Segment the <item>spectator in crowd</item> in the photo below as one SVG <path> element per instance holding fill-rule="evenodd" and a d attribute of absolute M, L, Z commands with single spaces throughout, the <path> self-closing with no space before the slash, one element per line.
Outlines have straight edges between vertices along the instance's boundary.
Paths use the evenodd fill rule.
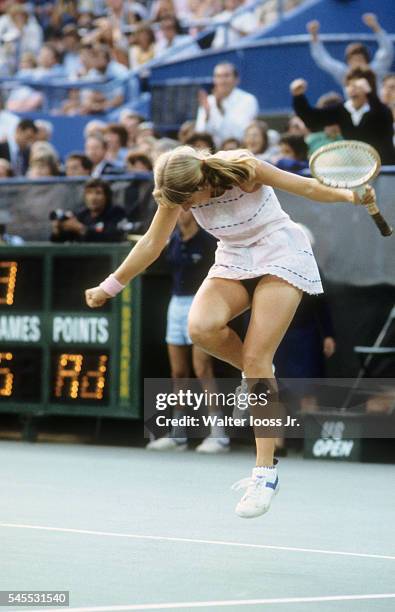
<path fill-rule="evenodd" d="M 212 137 L 209 133 L 205 132 L 201 133 L 197 132 L 193 132 L 185 141 L 185 144 L 193 147 L 196 149 L 201 149 L 208 150 L 212 153 L 215 153 L 215 149 L 216 150 L 214 141 Z"/>
<path fill-rule="evenodd" d="M 119 79 L 127 77 L 128 73 L 128 69 L 120 63 L 112 59 L 110 47 L 104 44 L 95 44 L 92 49 L 93 57 L 93 67 L 89 72 L 87 76 L 90 78 Z"/>
<path fill-rule="evenodd" d="M 308 147 L 308 158 L 320 147 L 343 139 L 339 125 L 335 124 L 331 125 L 325 126 L 323 130 L 316 132 L 312 132 L 305 136 L 305 140 Z M 330 108 L 335 105 L 342 104 L 344 99 L 336 92 L 330 92 L 323 95 L 317 100 L 317 108 Z"/>
<path fill-rule="evenodd" d="M 395 73 L 391 73 L 386 75 L 383 79 L 380 97 L 381 97 L 381 101 L 389 107 L 392 113 L 394 124 L 394 134 L 395 132 Z M 394 136 L 394 146 L 395 144 L 395 134 Z"/>
<path fill-rule="evenodd" d="M 260 24 L 265 27 L 270 25 L 281 17 L 281 13 L 285 13 L 293 9 L 303 2 L 305 0 L 282 0 L 280 4 L 277 0 L 268 0 L 260 5 L 258 9 L 259 19 Z"/>
<path fill-rule="evenodd" d="M 183 47 L 187 47 L 185 50 L 187 54 L 200 51 L 200 49 L 191 36 L 183 34 L 178 19 L 172 15 L 167 15 L 162 18 L 160 22 L 160 29 L 155 47 L 155 57 L 162 56 L 166 51 L 180 49 L 177 53 L 177 58 L 184 51 Z M 190 46 L 186 44 L 190 42 Z"/>
<path fill-rule="evenodd" d="M 279 135 L 277 131 L 269 129 L 269 128 L 266 122 L 261 120 L 255 120 L 248 125 L 244 134 L 244 146 L 254 154 L 258 159 L 270 161 L 277 157 L 279 153 L 278 140 L 279 142 Z"/>
<path fill-rule="evenodd" d="M 85 114 L 93 114 L 106 112 L 123 104 L 125 97 L 124 85 L 120 84 L 115 85 L 111 83 L 110 86 L 104 87 L 101 91 L 85 89 L 81 93 L 82 106 L 81 112 Z M 127 68 L 119 63 L 111 59 L 110 49 L 107 45 L 97 44 L 93 48 L 92 68 L 86 73 L 85 80 L 101 80 L 105 81 L 113 79 L 126 79 L 128 72 Z"/>
<path fill-rule="evenodd" d="M 66 99 L 64 100 L 59 109 L 61 114 L 72 116 L 76 115 L 81 114 L 81 103 L 80 90 L 77 88 L 69 89 Z"/>
<path fill-rule="evenodd" d="M 59 157 L 58 153 L 55 148 L 52 144 L 46 141 L 38 140 L 36 139 L 32 145 L 30 149 L 30 153 L 29 160 L 30 162 L 40 157 L 52 157 L 54 164 L 59 165 Z"/>
<path fill-rule="evenodd" d="M 258 28 L 259 24 L 255 11 L 243 11 L 248 4 L 244 0 L 223 0 L 223 4 L 224 10 L 217 14 L 213 19 L 214 24 L 217 22 L 228 22 L 228 26 L 221 26 L 217 27 L 216 31 L 211 47 L 216 49 L 232 45 L 244 36 L 248 35 Z"/>
<path fill-rule="evenodd" d="M 90 176 L 93 168 L 93 165 L 90 159 L 83 153 L 73 152 L 66 157 L 65 168 L 65 175 L 68 177 L 86 177 Z M 78 210 L 84 206 L 84 195 L 83 190 L 85 186 L 81 183 L 73 183 L 73 196 L 71 190 L 68 195 L 73 201 L 73 210 Z M 70 189 L 70 185 L 68 185 L 69 191 Z"/>
<path fill-rule="evenodd" d="M 296 114 L 292 114 L 289 118 L 286 131 L 291 134 L 304 136 L 305 138 L 310 132 L 310 131 L 300 117 Z"/>
<path fill-rule="evenodd" d="M 64 51 L 63 63 L 64 69 L 68 77 L 75 80 L 81 72 L 82 68 L 82 64 L 80 54 L 80 47 L 81 37 L 75 24 L 68 24 L 62 28 L 62 43 Z"/>
<path fill-rule="evenodd" d="M 17 176 L 25 175 L 29 164 L 30 148 L 34 141 L 37 133 L 37 129 L 34 122 L 29 119 L 22 119 L 18 124 L 13 135 L 8 137 L 6 141 L 0 143 L 0 158 L 6 159 L 11 163 L 14 174 Z"/>
<path fill-rule="evenodd" d="M 65 165 L 65 174 L 69 177 L 90 176 L 93 169 L 93 164 L 91 160 L 83 153 L 74 152 L 69 154 L 66 160 Z"/>
<path fill-rule="evenodd" d="M 129 50 L 129 68 L 133 70 L 138 68 L 154 58 L 155 54 L 155 36 L 153 30 L 147 25 L 140 25 L 134 33 L 134 41 Z"/>
<path fill-rule="evenodd" d="M 131 180 L 124 193 L 124 207 L 128 224 L 128 232 L 142 234 L 147 230 L 158 208 L 152 195 L 154 185 L 152 177 L 148 179 L 141 179 Z M 151 160 L 147 155 L 137 152 L 130 152 L 127 157 L 127 171 L 131 173 L 151 173 L 153 168 Z"/>
<path fill-rule="evenodd" d="M 224 140 L 221 144 L 219 148 L 219 150 L 236 150 L 241 148 L 241 142 L 237 139 L 233 138 L 229 138 Z"/>
<path fill-rule="evenodd" d="M 124 126 L 127 131 L 128 135 L 128 139 L 127 144 L 128 148 L 134 147 L 136 145 L 136 141 L 139 125 L 144 121 L 144 117 L 137 112 L 129 109 L 123 109 L 120 114 L 119 121 L 122 126 Z"/>
<path fill-rule="evenodd" d="M 375 75 L 371 70 L 358 68 L 348 72 L 345 82 L 347 101 L 343 104 L 338 104 L 328 108 L 317 108 L 311 107 L 305 95 L 307 87 L 307 82 L 301 78 L 291 82 L 291 92 L 293 96 L 294 110 L 302 119 L 311 130 L 319 130 L 328 125 L 338 124 L 344 138 L 358 140 L 365 142 L 376 148 L 380 155 L 383 164 L 395 164 L 395 152 L 393 142 L 393 118 L 390 109 L 378 99 L 375 89 Z"/>
<path fill-rule="evenodd" d="M 81 242 L 118 242 L 123 240 L 123 231 L 118 228 L 118 224 L 125 218 L 125 213 L 122 207 L 112 205 L 112 192 L 109 183 L 97 178 L 86 181 L 84 188 L 84 194 L 85 206 L 74 214 L 70 211 L 65 211 L 64 218 L 52 220 L 52 228 L 51 241 L 56 242 L 74 241 Z"/>
<path fill-rule="evenodd" d="M 128 46 L 124 33 L 126 27 L 135 24 L 148 17 L 148 12 L 144 5 L 137 2 L 125 2 L 121 0 L 106 0 L 106 5 L 109 25 L 111 27 L 114 44 L 120 48 Z"/>
<path fill-rule="evenodd" d="M 180 379 L 189 378 L 191 374 L 190 361 L 190 352 L 192 352 L 192 368 L 196 378 L 200 380 L 205 389 L 216 393 L 212 358 L 205 352 L 192 344 L 188 331 L 188 315 L 195 294 L 213 261 L 216 247 L 216 240 L 197 225 L 191 211 L 181 211 L 178 220 L 178 226 L 171 236 L 167 249 L 167 259 L 171 266 L 173 282 L 171 300 L 168 309 L 166 339 L 172 377 L 176 391 L 182 386 Z M 167 436 L 151 441 L 146 448 L 152 451 L 182 451 L 187 449 L 187 429 L 177 423 Z M 213 426 L 210 435 L 195 450 L 204 453 L 222 453 L 230 450 L 229 439 L 223 427 Z M 177 406 L 173 412 L 173 419 L 179 420 L 185 412 Z M 221 411 L 216 407 L 209 412 L 222 417 Z"/>
<path fill-rule="evenodd" d="M 119 174 L 123 169 L 110 162 L 106 159 L 107 151 L 107 144 L 103 137 L 98 134 L 93 134 L 87 138 L 85 142 L 85 155 L 89 158 L 93 165 L 93 169 L 91 175 L 96 178 L 106 174 Z"/>
<path fill-rule="evenodd" d="M 180 144 L 186 144 L 186 142 L 189 138 L 191 136 L 195 133 L 195 121 L 187 120 L 180 126 L 177 137 Z"/>
<path fill-rule="evenodd" d="M 155 141 L 152 145 L 151 150 L 147 153 L 154 163 L 156 160 L 162 153 L 170 151 L 180 145 L 179 141 L 169 138 L 165 137 Z"/>
<path fill-rule="evenodd" d="M 41 141 L 46 142 L 51 140 L 53 133 L 53 125 L 49 120 L 36 119 L 35 124 L 37 128 L 36 141 Z"/>
<path fill-rule="evenodd" d="M 8 160 L 1 158 L 0 159 L 0 179 L 6 179 L 11 178 L 15 175 L 14 174 L 11 164 Z"/>
<path fill-rule="evenodd" d="M 285 134 L 281 136 L 279 143 L 280 151 L 280 158 L 275 163 L 276 167 L 289 172 L 298 173 L 302 171 L 308 167 L 307 154 L 308 149 L 303 136 L 299 136 L 292 134 Z"/>
<path fill-rule="evenodd" d="M 190 34 L 195 35 L 199 33 L 199 26 L 203 23 L 207 23 L 207 20 L 222 10 L 222 1 L 214 2 L 211 0 L 189 0 L 187 5 L 182 12 L 177 10 L 177 14 L 186 19 L 190 25 Z M 184 15 L 181 15 L 183 11 Z"/>
<path fill-rule="evenodd" d="M 31 70 L 31 76 L 35 79 L 46 79 L 54 77 L 66 77 L 66 73 L 61 63 L 61 56 L 55 45 L 51 43 L 46 43 L 41 48 L 38 55 L 37 67 Z"/>
<path fill-rule="evenodd" d="M 37 59 L 36 55 L 31 52 L 24 52 L 20 57 L 18 68 L 17 72 L 15 76 L 22 77 L 26 76 L 30 76 L 33 69 L 37 67 Z"/>
<path fill-rule="evenodd" d="M 104 133 L 107 126 L 107 122 L 97 119 L 92 119 L 86 123 L 84 129 L 83 134 L 85 141 L 89 137 L 93 135 L 99 134 L 104 137 Z"/>
<path fill-rule="evenodd" d="M 143 121 L 138 125 L 136 143 L 138 144 L 140 138 L 152 137 L 156 137 L 154 123 L 151 121 Z"/>
<path fill-rule="evenodd" d="M 4 100 L 4 95 L 0 90 L 0 142 L 8 139 L 8 137 L 12 137 L 19 122 L 20 118 L 15 114 L 5 109 L 4 106 L 5 98 Z"/>
<path fill-rule="evenodd" d="M 79 55 L 80 68 L 77 72 L 76 76 L 83 79 L 89 75 L 90 71 L 94 69 L 94 56 L 93 45 L 85 39 L 81 40 Z"/>
<path fill-rule="evenodd" d="M 116 123 L 109 123 L 104 131 L 104 139 L 107 145 L 106 159 L 116 165 L 124 166 L 126 157 L 128 150 L 127 146 L 128 140 L 128 134 L 125 127 Z"/>
<path fill-rule="evenodd" d="M 160 22 L 163 17 L 170 16 L 174 16 L 178 14 L 175 6 L 175 2 L 172 0 L 154 0 L 151 6 L 150 17 L 150 21 L 154 22 Z"/>
<path fill-rule="evenodd" d="M 258 111 L 258 101 L 253 95 L 238 88 L 239 78 L 236 67 L 232 64 L 225 62 L 217 65 L 214 70 L 214 86 L 212 94 L 208 95 L 205 90 L 200 90 L 199 97 L 199 106 L 195 128 L 197 132 L 207 132 L 212 135 L 217 147 L 227 138 L 234 138 L 242 140 L 246 127 L 256 118 Z"/>
<path fill-rule="evenodd" d="M 158 144 L 162 141 L 158 141 L 155 137 L 151 136 L 139 136 L 136 145 L 136 149 L 140 152 L 145 153 L 148 157 L 152 157 L 154 152 L 157 148 Z"/>
<path fill-rule="evenodd" d="M 63 92 L 55 90 L 47 92 L 45 96 L 42 92 L 37 91 L 31 87 L 26 85 L 22 85 L 12 90 L 7 103 L 9 108 L 17 112 L 27 112 L 41 109 L 45 101 L 53 107 L 60 106 L 63 101 Z M 16 76 L 22 76 L 39 81 L 44 81 L 56 77 L 61 78 L 67 76 L 60 62 L 60 55 L 54 44 L 46 43 L 39 51 L 38 56 L 37 67 L 30 69 L 24 69 Z"/>
<path fill-rule="evenodd" d="M 393 44 L 389 36 L 382 28 L 375 14 L 371 13 L 366 13 L 361 17 L 364 24 L 375 33 L 377 42 L 379 47 L 372 61 L 370 59 L 370 53 L 368 48 L 362 43 L 352 43 L 346 47 L 345 56 L 346 63 L 334 59 L 327 51 L 319 38 L 320 23 L 317 20 L 311 21 L 306 25 L 311 37 L 310 49 L 313 59 L 319 67 L 329 73 L 340 86 L 344 85 L 346 75 L 350 69 L 359 68 L 370 68 L 376 75 L 379 81 L 390 70 L 394 55 Z"/>
<path fill-rule="evenodd" d="M 66 24 L 75 23 L 78 17 L 78 8 L 79 8 L 77 0 L 59 0 L 53 3 L 53 7 L 50 13 L 49 21 L 47 29 L 47 37 L 50 31 L 59 32 Z"/>
<path fill-rule="evenodd" d="M 153 168 L 153 164 L 149 157 L 138 152 L 130 152 L 128 155 L 126 160 L 128 172 L 134 173 L 141 172 L 147 173 L 148 172 L 152 172 Z"/>
<path fill-rule="evenodd" d="M 19 55 L 27 51 L 37 54 L 41 47 L 43 38 L 42 31 L 37 21 L 33 15 L 30 15 L 27 5 L 15 3 L 11 3 L 6 13 L 0 17 L 0 39 L 3 43 L 0 47 L 0 72 L 5 76 L 12 74 L 17 70 L 17 59 Z"/>
<path fill-rule="evenodd" d="M 60 172 L 58 164 L 55 162 L 53 157 L 48 155 L 44 155 L 40 156 L 37 156 L 30 162 L 28 170 L 26 174 L 27 178 L 40 178 L 54 176 L 59 176 Z"/>

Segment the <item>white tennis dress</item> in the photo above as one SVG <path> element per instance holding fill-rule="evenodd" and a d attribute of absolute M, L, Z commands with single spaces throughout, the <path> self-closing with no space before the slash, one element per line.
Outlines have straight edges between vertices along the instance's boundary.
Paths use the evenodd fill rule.
<path fill-rule="evenodd" d="M 208 276 L 241 280 L 269 274 L 277 276 L 310 294 L 318 294 L 323 292 L 317 264 L 314 257 L 309 240 L 303 230 L 283 211 L 272 187 L 264 186 L 253 193 L 246 193 L 239 187 L 233 187 L 220 197 L 212 198 L 206 203 L 194 206 L 191 210 L 198 224 L 219 240 L 214 264 L 209 271 Z"/>

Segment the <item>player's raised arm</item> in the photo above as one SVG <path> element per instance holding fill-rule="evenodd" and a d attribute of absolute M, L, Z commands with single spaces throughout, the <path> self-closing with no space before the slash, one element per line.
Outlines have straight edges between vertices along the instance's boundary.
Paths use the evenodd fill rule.
<path fill-rule="evenodd" d="M 301 176 L 281 170 L 264 161 L 257 161 L 256 174 L 256 181 L 262 184 L 266 185 L 300 196 L 313 200 L 327 203 L 340 202 L 359 203 L 358 197 L 349 189 L 340 189 L 324 186 L 315 179 Z"/>
<path fill-rule="evenodd" d="M 159 207 L 151 224 L 148 230 L 134 247 L 116 271 L 107 278 L 100 286 L 88 289 L 85 293 L 87 305 L 93 308 L 102 306 L 110 297 L 114 297 L 119 292 L 135 277 L 143 271 L 157 259 L 165 246 L 176 224 L 181 208 L 169 208 Z"/>

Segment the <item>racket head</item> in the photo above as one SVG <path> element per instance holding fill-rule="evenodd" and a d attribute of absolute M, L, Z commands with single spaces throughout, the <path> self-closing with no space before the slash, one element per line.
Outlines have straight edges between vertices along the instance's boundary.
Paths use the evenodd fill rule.
<path fill-rule="evenodd" d="M 371 146 L 363 142 L 352 140 L 344 140 L 328 144 L 321 147 L 313 153 L 309 161 L 310 169 L 313 176 L 322 183 L 330 187 L 354 189 L 359 187 L 367 183 L 377 176 L 381 167 L 381 161 L 378 152 Z"/>

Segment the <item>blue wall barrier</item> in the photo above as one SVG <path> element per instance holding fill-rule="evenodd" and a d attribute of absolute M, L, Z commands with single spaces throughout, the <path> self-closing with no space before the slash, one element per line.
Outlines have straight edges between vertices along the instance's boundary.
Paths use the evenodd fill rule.
<path fill-rule="evenodd" d="M 291 97 L 289 91 L 289 85 L 292 80 L 299 77 L 307 78 L 309 85 L 308 96 L 313 103 L 321 95 L 330 90 L 342 91 L 332 78 L 326 73 L 317 67 L 310 55 L 308 37 L 304 35 L 298 36 L 261 40 L 243 47 L 235 47 L 225 52 L 209 52 L 204 57 L 198 56 L 160 66 L 153 69 L 150 81 L 151 85 L 163 84 L 168 80 L 193 75 L 195 79 L 199 78 L 204 79 L 211 75 L 216 64 L 221 61 L 230 61 L 236 65 L 241 75 L 240 87 L 254 94 L 258 99 L 261 111 L 269 113 L 290 111 L 291 107 Z M 345 46 L 350 42 L 350 37 L 344 37 L 344 40 L 328 35 L 326 45 L 330 53 L 337 57 L 343 56 Z M 369 46 L 374 49 L 374 44 L 369 40 Z"/>
<path fill-rule="evenodd" d="M 284 19 L 277 24 L 267 28 L 258 35 L 245 38 L 236 45 L 226 50 L 208 51 L 201 55 L 194 55 L 179 61 L 174 60 L 152 68 L 150 83 L 155 84 L 165 83 L 167 79 L 184 78 L 192 75 L 196 78 L 206 78 L 212 75 L 215 65 L 221 61 L 230 61 L 237 66 L 241 74 L 241 87 L 257 96 L 262 111 L 269 113 L 290 110 L 291 102 L 289 91 L 289 81 L 301 76 L 306 78 L 310 81 L 309 96 L 313 102 L 326 91 L 333 90 L 341 91 L 334 80 L 317 66 L 310 56 L 309 43 L 310 38 L 306 33 L 306 22 L 313 19 L 319 19 L 322 23 L 323 40 L 331 54 L 338 59 L 344 59 L 344 50 L 348 43 L 359 40 L 363 41 L 374 54 L 377 47 L 374 34 L 361 22 L 361 17 L 364 12 L 375 12 L 382 24 L 390 34 L 395 32 L 395 13 L 393 1 L 385 0 L 337 0 L 312 0 L 298 9 L 284 15 Z"/>

